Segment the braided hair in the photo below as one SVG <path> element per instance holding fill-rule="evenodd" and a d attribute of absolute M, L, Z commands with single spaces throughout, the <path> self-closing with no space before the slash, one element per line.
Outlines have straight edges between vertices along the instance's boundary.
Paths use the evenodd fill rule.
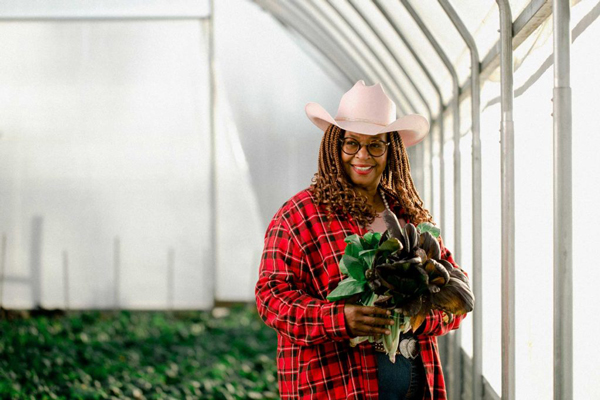
<path fill-rule="evenodd" d="M 344 170 L 340 156 L 341 146 L 340 141 L 344 135 L 344 130 L 332 124 L 326 130 L 321 142 L 318 159 L 318 171 L 313 178 L 311 188 L 316 200 L 317 204 L 325 206 L 330 220 L 337 213 L 350 214 L 357 223 L 364 227 L 373 222 L 376 215 L 375 209 L 369 204 L 366 197 L 355 190 L 353 185 Z M 387 164 L 380 182 L 380 187 L 389 195 L 398 200 L 408 215 L 412 223 L 432 222 L 432 217 L 428 210 L 423 207 L 423 202 L 414 185 L 410 172 L 410 166 L 407 153 L 400 135 L 396 132 L 390 132 Z"/>

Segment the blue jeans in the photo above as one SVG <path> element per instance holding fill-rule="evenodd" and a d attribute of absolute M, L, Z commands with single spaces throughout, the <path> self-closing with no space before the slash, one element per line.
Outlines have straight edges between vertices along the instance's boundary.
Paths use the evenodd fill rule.
<path fill-rule="evenodd" d="M 425 376 L 424 369 L 420 355 L 415 360 L 408 360 L 398 353 L 395 363 L 391 363 L 387 354 L 380 352 L 376 352 L 378 366 L 379 400 L 401 400 L 422 399 L 425 386 Z"/>

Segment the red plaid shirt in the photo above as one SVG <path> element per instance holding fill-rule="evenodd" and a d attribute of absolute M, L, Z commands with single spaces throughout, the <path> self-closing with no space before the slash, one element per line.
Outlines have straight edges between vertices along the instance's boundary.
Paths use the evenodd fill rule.
<path fill-rule="evenodd" d="M 378 399 L 377 363 L 372 344 L 365 342 L 355 347 L 349 345 L 350 336 L 346 329 L 343 301 L 330 302 L 325 299 L 343 277 L 338 269 L 338 263 L 345 250 L 344 237 L 357 233 L 363 235 L 368 231 L 361 227 L 349 216 L 336 215 L 330 224 L 323 207 L 316 206 L 311 192 L 305 189 L 285 203 L 273 218 L 267 230 L 256 291 L 257 308 L 265 323 L 278 332 L 278 347 L 277 356 L 279 391 L 282 399 Z M 464 317 L 458 317 L 449 323 L 444 322 L 446 315 L 440 311 L 433 311 L 418 330 L 423 364 L 425 369 L 427 386 L 423 399 L 447 399 L 436 337 L 457 328 Z M 393 212 L 407 220 L 393 198 L 388 198 Z M 442 257 L 454 264 L 451 254 L 442 245 Z"/>

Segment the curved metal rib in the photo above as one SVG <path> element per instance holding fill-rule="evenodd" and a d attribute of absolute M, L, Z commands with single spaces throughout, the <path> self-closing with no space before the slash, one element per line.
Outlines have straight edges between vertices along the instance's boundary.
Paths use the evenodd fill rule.
<path fill-rule="evenodd" d="M 401 41 L 402 41 L 414 58 L 423 72 L 427 77 L 434 89 L 438 98 L 439 104 L 439 109 L 436 121 L 440 131 L 440 160 L 443 161 L 443 148 L 444 126 L 444 118 L 443 114 L 444 106 L 443 97 L 439 86 L 433 77 L 431 73 L 418 53 L 412 46 L 400 28 L 392 21 L 387 12 L 380 4 L 381 0 L 375 0 L 374 4 L 396 32 Z M 434 190 L 433 185 L 433 163 L 429 159 L 430 178 L 430 188 L 431 198 L 429 199 L 430 209 L 434 209 L 434 199 L 433 194 Z M 434 139 L 432 135 L 428 135 L 430 154 L 433 158 L 434 148 Z M 443 162 L 440 168 L 443 177 Z"/>
<path fill-rule="evenodd" d="M 356 30 L 336 9 L 326 3 L 334 13 L 338 14 L 342 19 L 353 31 L 357 37 L 371 52 L 371 56 L 367 56 L 357 51 L 356 53 L 360 56 L 364 63 L 368 64 L 373 71 L 378 71 L 377 65 L 384 69 L 385 75 L 377 73 L 379 79 L 372 82 L 375 83 L 378 81 L 384 83 L 395 102 L 405 115 L 409 108 L 414 108 L 413 104 L 405 96 L 400 90 L 393 78 L 393 75 L 387 67 L 369 47 L 364 41 L 360 34 Z M 348 45 L 348 47 L 354 49 L 355 45 L 352 38 L 348 37 L 336 24 L 331 17 L 329 13 L 325 11 L 320 13 L 320 16 L 326 19 L 327 24 L 323 24 L 331 27 Z M 300 8 L 316 17 L 319 13 L 314 9 L 315 5 L 310 1 L 304 1 L 295 5 Z"/>
<path fill-rule="evenodd" d="M 357 59 L 352 52 L 345 51 L 344 45 L 340 42 L 339 38 L 334 37 L 331 32 L 313 19 L 311 17 L 305 9 L 299 8 L 292 2 L 279 2 L 274 0 L 270 0 L 271 5 L 271 9 L 278 8 L 291 15 L 290 20 L 298 19 L 304 21 L 304 26 L 308 26 L 308 31 L 313 31 L 317 33 L 317 37 L 319 41 L 327 41 L 331 43 L 329 47 L 333 54 L 339 54 L 346 58 L 348 66 L 356 69 L 359 75 L 372 80 L 377 79 L 371 70 L 369 70 L 369 66 L 365 65 L 361 60 Z"/>
<path fill-rule="evenodd" d="M 501 182 L 502 190 L 501 199 L 502 221 L 502 270 L 501 274 L 502 304 L 502 399 L 515 400 L 515 329 L 514 322 L 515 312 L 514 305 L 515 294 L 514 283 L 515 247 L 514 172 L 514 138 L 513 105 L 514 93 L 513 82 L 512 18 L 509 0 L 497 0 L 500 16 L 500 30 L 501 38 L 500 42 L 501 72 L 501 171 L 502 175 Z"/>
<path fill-rule="evenodd" d="M 453 84 L 453 128 L 454 150 L 454 243 L 456 259 L 460 265 L 460 258 L 462 245 L 461 240 L 461 185 L 460 162 L 460 121 L 459 98 L 459 84 L 457 75 L 453 65 L 433 35 L 408 0 L 400 0 L 403 5 L 417 24 L 448 70 L 452 78 Z M 460 398 L 460 382 L 457 378 L 453 379 L 460 370 L 460 330 L 453 334 L 451 346 L 452 350 L 450 378 L 452 395 L 452 398 Z M 444 181 L 445 177 L 441 176 L 440 182 L 441 216 L 441 227 L 445 226 L 445 201 L 444 196 L 445 186 Z M 439 160 L 443 162 L 443 151 Z M 441 168 L 440 174 L 444 171 Z M 441 141 L 443 144 L 443 136 Z"/>
<path fill-rule="evenodd" d="M 369 19 L 364 17 L 352 1 L 347 2 L 361 17 L 364 22 L 368 25 L 370 29 L 377 37 L 386 50 L 394 60 L 399 68 L 407 79 L 410 84 L 415 91 L 418 95 L 427 111 L 430 122 L 432 119 L 432 112 L 430 107 L 422 92 L 416 84 L 404 66 L 402 62 L 391 49 L 384 38 Z M 416 111 L 415 107 L 412 109 Z"/>
<path fill-rule="evenodd" d="M 482 196 L 481 187 L 482 181 L 481 160 L 480 123 L 480 61 L 478 49 L 474 39 L 461 19 L 448 0 L 438 0 L 438 1 L 469 48 L 471 56 L 471 92 L 472 140 L 472 240 L 473 274 L 472 278 L 474 295 L 478 302 L 478 306 L 473 311 L 473 349 L 472 372 L 472 399 L 477 400 L 483 399 L 482 344 L 482 309 L 481 304 L 482 294 Z"/>
<path fill-rule="evenodd" d="M 295 32 L 306 40 L 326 58 L 334 65 L 336 66 L 346 79 L 349 85 L 353 84 L 359 75 L 355 72 L 348 69 L 349 63 L 339 59 L 340 58 L 334 56 L 335 52 L 321 36 L 319 41 L 317 40 L 309 34 L 314 30 L 303 28 L 298 18 L 291 18 L 279 9 L 272 8 L 269 1 L 261 0 L 255 0 L 258 4 L 270 13 L 276 20 L 287 28 Z"/>

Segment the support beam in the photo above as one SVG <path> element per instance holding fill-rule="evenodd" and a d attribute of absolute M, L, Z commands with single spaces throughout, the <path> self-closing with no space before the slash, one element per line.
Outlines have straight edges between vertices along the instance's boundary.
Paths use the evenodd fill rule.
<path fill-rule="evenodd" d="M 418 51 L 412 46 L 400 27 L 393 23 L 388 12 L 381 3 L 385 3 L 381 0 L 375 0 L 374 5 L 378 8 L 382 15 L 387 20 L 411 54 L 423 72 L 427 77 L 430 83 L 434 89 L 438 98 L 439 108 L 436 121 L 440 131 L 440 160 L 443 161 L 443 148 L 444 126 L 444 106 L 443 97 L 439 86 L 429 70 L 426 66 Z M 429 146 L 431 158 L 429 160 L 430 180 L 430 192 L 429 209 L 433 212 L 434 205 L 433 164 L 431 160 L 433 158 L 435 143 L 433 135 L 432 128 L 429 135 Z M 443 162 L 439 170 L 443 173 Z M 433 129 L 433 119 L 431 125 Z"/>
<path fill-rule="evenodd" d="M 391 73 L 386 66 L 369 47 L 364 41 L 351 24 L 344 20 L 343 16 L 327 3 L 323 2 L 321 7 L 329 7 L 329 11 L 322 8 L 317 9 L 314 2 L 308 1 L 294 3 L 290 1 L 289 5 L 293 4 L 296 9 L 306 14 L 308 18 L 314 19 L 322 28 L 329 31 L 334 35 L 338 37 L 338 42 L 349 52 L 353 53 L 358 60 L 368 66 L 376 74 L 376 78 L 369 83 L 374 84 L 379 82 L 383 84 L 390 96 L 403 113 L 407 115 L 409 109 L 413 108 L 412 104 L 401 92 Z M 351 37 L 342 29 L 337 25 L 332 16 L 337 14 L 345 24 L 353 31 L 355 37 Z M 370 52 L 366 54 L 357 49 L 357 39 L 363 44 L 360 46 Z"/>
<path fill-rule="evenodd" d="M 471 100 L 472 164 L 472 259 L 472 281 L 474 296 L 478 303 L 473 311 L 473 351 L 472 374 L 472 400 L 479 400 L 483 398 L 482 346 L 482 294 L 482 187 L 480 124 L 480 66 L 479 53 L 474 39 L 461 19 L 448 0 L 437 0 L 465 42 L 470 51 L 471 59 L 471 74 L 470 79 L 472 91 Z"/>
<path fill-rule="evenodd" d="M 461 226 L 462 221 L 461 214 L 461 168 L 460 135 L 459 83 L 457 74 L 453 64 L 433 34 L 412 6 L 408 0 L 401 0 L 401 2 L 416 23 L 438 55 L 450 74 L 452 79 L 453 96 L 452 98 L 454 157 L 453 161 L 454 171 L 453 183 L 454 203 L 454 242 L 455 260 L 459 265 L 461 262 L 462 247 Z M 450 363 L 451 369 L 449 375 L 451 398 L 460 398 L 461 390 L 461 382 L 459 378 L 460 370 L 460 330 L 453 333 L 450 343 L 451 351 Z M 445 194 L 445 176 L 440 181 L 440 198 L 444 200 Z M 443 230 L 446 225 L 445 211 L 442 207 L 441 212 L 442 219 L 441 226 Z M 443 161 L 443 151 L 439 159 Z M 442 201 L 442 206 L 445 206 L 445 201 Z M 441 140 L 442 144 L 444 140 L 442 136 Z"/>
<path fill-rule="evenodd" d="M 376 26 L 367 18 L 363 15 L 353 2 L 349 0 L 348 4 L 354 9 L 364 22 L 368 25 L 370 29 L 377 37 L 388 53 L 393 59 L 398 67 L 402 72 L 418 96 L 427 111 L 429 121 L 431 121 L 433 117 L 431 109 L 422 92 L 404 66 L 404 64 L 396 55 L 389 46 L 385 37 L 378 31 Z M 414 113 L 417 109 L 413 106 Z"/>
<path fill-rule="evenodd" d="M 553 0 L 554 13 L 553 17 L 554 33 L 554 87 L 553 94 L 554 150 L 554 227 L 554 255 L 553 259 L 554 269 L 554 315 L 553 319 L 554 329 L 554 400 L 565 400 L 573 398 L 573 275 L 572 257 L 573 253 L 572 200 L 572 112 L 570 78 L 570 52 L 571 40 L 570 17 L 570 0 Z"/>
<path fill-rule="evenodd" d="M 343 54 L 339 54 L 339 49 L 335 49 L 331 44 L 331 41 L 319 34 L 313 29 L 303 24 L 303 20 L 299 18 L 292 18 L 284 12 L 281 8 L 275 9 L 271 7 L 269 1 L 259 0 L 255 0 L 264 10 L 268 12 L 284 27 L 294 33 L 294 32 L 305 40 L 311 45 L 336 67 L 345 78 L 347 86 L 351 86 L 360 78 L 361 74 L 347 55 Z"/>
<path fill-rule="evenodd" d="M 217 172 L 216 117 L 216 73 L 214 58 L 214 51 L 215 47 L 214 36 L 214 21 L 215 15 L 214 0 L 210 0 L 210 18 L 208 22 L 208 55 L 209 77 L 209 93 L 210 109 L 209 132 L 210 138 L 209 161 L 209 208 L 210 212 L 209 223 L 209 232 L 218 232 L 217 181 Z M 210 296 L 214 303 L 216 299 L 216 270 L 218 263 L 217 250 L 218 246 L 216 234 L 211 234 L 210 253 L 208 257 L 207 279 L 211 284 L 210 289 L 212 292 Z"/>
<path fill-rule="evenodd" d="M 512 34 L 512 19 L 510 5 L 508 0 L 497 0 L 500 15 L 501 71 L 501 197 L 502 243 L 501 247 L 502 261 L 501 281 L 502 293 L 501 307 L 502 313 L 502 398 L 506 400 L 515 400 L 515 279 L 514 275 L 515 267 L 515 207 L 514 184 L 514 133 L 513 110 L 514 91 L 513 86 L 513 57 Z"/>
<path fill-rule="evenodd" d="M 511 20 L 511 40 L 513 49 L 518 48 L 532 32 L 536 30 L 552 13 L 552 0 L 532 0 L 517 18 L 513 24 Z M 499 67 L 501 60 L 500 49 L 501 45 L 500 40 L 488 53 L 484 58 L 482 62 L 481 73 L 481 79 L 485 80 Z"/>

